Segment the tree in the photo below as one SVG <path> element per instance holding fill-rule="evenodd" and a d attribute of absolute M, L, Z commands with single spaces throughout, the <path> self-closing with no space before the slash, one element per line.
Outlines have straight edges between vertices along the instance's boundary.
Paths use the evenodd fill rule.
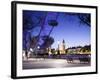
<path fill-rule="evenodd" d="M 27 14 L 24 13 L 23 16 L 23 30 L 31 30 L 36 27 L 40 24 L 41 24 L 42 18 L 43 17 L 37 16 L 39 15 L 35 16 Z"/>
<path fill-rule="evenodd" d="M 43 22 L 44 19 L 44 14 L 45 14 L 45 12 L 44 13 L 42 12 L 42 13 L 41 12 L 35 12 L 35 11 L 23 11 L 23 48 L 25 50 L 25 52 L 27 54 L 27 52 L 30 49 L 30 46 L 32 46 L 31 43 L 32 40 L 31 39 L 33 37 L 31 35 L 32 30 L 34 30 L 35 28 L 40 27 L 40 29 L 41 29 L 42 27 L 40 27 Z M 40 15 L 41 14 L 41 15 Z M 41 31 L 41 30 L 40 30 Z M 39 37 L 39 36 L 38 37 Z M 37 42 L 36 42 L 37 43 Z"/>
<path fill-rule="evenodd" d="M 38 45 L 40 38 L 41 33 L 44 28 L 45 21 L 47 16 L 47 12 L 43 13 L 45 14 L 44 18 L 42 20 L 41 28 L 39 34 L 38 33 L 38 38 L 36 44 L 34 48 L 36 49 Z"/>
<path fill-rule="evenodd" d="M 90 14 L 79 14 L 77 15 L 80 21 L 80 23 L 82 23 L 88 25 L 90 28 L 91 24 Z"/>
<path fill-rule="evenodd" d="M 33 36 L 31 39 L 30 43 L 30 47 L 34 49 L 38 38 L 38 36 Z"/>
<path fill-rule="evenodd" d="M 55 54 L 55 49 L 51 49 L 51 53 L 54 54 Z"/>
<path fill-rule="evenodd" d="M 46 35 L 42 37 L 43 43 L 41 46 L 41 48 L 48 48 L 54 43 L 54 39 L 53 38 L 48 36 L 49 35 Z"/>
<path fill-rule="evenodd" d="M 65 16 L 72 16 L 76 17 L 79 21 L 79 23 L 84 24 L 90 27 L 91 27 L 91 15 L 87 13 L 65 13 Z"/>
<path fill-rule="evenodd" d="M 91 45 L 85 45 L 85 46 L 81 48 L 81 50 L 82 52 L 91 51 Z"/>
<path fill-rule="evenodd" d="M 68 53 L 68 49 L 65 49 L 65 53 Z"/>

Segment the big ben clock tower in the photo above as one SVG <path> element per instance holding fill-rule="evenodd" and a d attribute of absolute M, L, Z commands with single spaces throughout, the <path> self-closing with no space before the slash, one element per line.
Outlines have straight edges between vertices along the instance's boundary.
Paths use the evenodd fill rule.
<path fill-rule="evenodd" d="M 64 38 L 61 44 L 60 52 L 61 54 L 65 54 L 65 41 Z"/>

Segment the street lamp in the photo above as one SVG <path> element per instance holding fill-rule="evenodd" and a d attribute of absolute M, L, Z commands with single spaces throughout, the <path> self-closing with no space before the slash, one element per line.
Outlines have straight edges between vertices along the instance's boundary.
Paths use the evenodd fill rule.
<path fill-rule="evenodd" d="M 58 40 L 57 44 L 58 42 L 58 47 L 57 54 L 59 55 L 60 54 L 59 45 L 60 42 Z"/>
<path fill-rule="evenodd" d="M 30 48 L 30 51 L 33 52 L 33 50 L 34 49 Z"/>
<path fill-rule="evenodd" d="M 59 49 L 59 43 L 61 42 L 57 41 L 58 45 L 58 51 Z"/>
<path fill-rule="evenodd" d="M 36 47 L 39 49 L 40 49 L 40 46 Z"/>

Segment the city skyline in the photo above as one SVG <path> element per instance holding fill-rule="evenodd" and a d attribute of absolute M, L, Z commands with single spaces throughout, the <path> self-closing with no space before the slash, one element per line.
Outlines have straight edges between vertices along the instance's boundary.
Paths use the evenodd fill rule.
<path fill-rule="evenodd" d="M 91 38 L 90 35 L 91 27 L 85 24 L 81 23 L 76 15 L 76 14 L 87 15 L 91 15 L 86 13 L 82 14 L 84 13 L 69 13 L 65 12 L 67 13 L 63 12 L 54 12 L 38 11 L 32 11 L 24 10 L 23 13 L 23 15 L 27 16 L 31 15 L 29 16 L 33 17 L 32 21 L 34 22 L 35 21 L 36 23 L 37 19 L 36 21 L 35 18 L 37 16 L 45 19 L 44 24 L 43 27 L 44 25 L 43 32 L 42 30 L 40 35 L 42 36 L 43 35 L 48 35 L 50 30 L 53 27 L 49 25 L 48 26 L 48 21 L 51 20 L 56 20 L 58 23 L 58 25 L 54 27 L 50 35 L 49 36 L 53 38 L 54 38 L 54 43 L 50 46 L 53 48 L 57 48 L 58 46 L 58 40 L 61 44 L 62 40 L 65 40 L 66 49 L 68 47 L 79 46 L 83 46 L 91 44 L 90 39 Z M 39 33 L 41 25 L 42 22 L 43 24 L 43 21 L 41 21 L 41 23 L 37 25 L 37 27 L 33 29 L 31 33 L 33 33 L 30 35 L 34 36 L 37 36 Z M 40 40 L 41 45 L 43 41 Z M 45 13 L 46 15 L 47 13 L 46 18 L 45 17 Z"/>

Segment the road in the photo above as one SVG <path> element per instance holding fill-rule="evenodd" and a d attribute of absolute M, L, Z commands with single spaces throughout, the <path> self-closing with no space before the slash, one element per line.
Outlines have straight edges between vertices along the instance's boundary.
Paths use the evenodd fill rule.
<path fill-rule="evenodd" d="M 90 66 L 90 63 L 81 63 L 77 60 L 72 63 L 68 63 L 67 60 L 63 59 L 51 59 L 37 58 L 30 58 L 27 60 L 23 60 L 23 69 L 36 69 L 49 68 L 57 68 L 70 67 L 77 67 Z"/>

